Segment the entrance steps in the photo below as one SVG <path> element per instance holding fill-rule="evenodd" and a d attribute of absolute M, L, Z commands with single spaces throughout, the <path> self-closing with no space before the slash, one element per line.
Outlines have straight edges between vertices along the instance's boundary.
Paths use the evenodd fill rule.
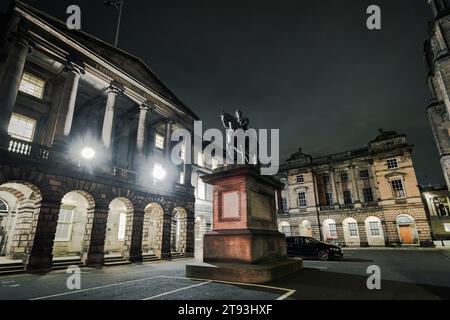
<path fill-rule="evenodd" d="M 172 252 L 171 255 L 171 259 L 174 260 L 178 259 L 187 258 L 187 257 L 184 253 L 180 252 Z"/>
<path fill-rule="evenodd" d="M 59 270 L 66 269 L 70 266 L 74 266 L 83 267 L 84 265 L 80 257 L 76 258 L 66 258 L 68 259 L 63 258 L 59 258 L 53 259 L 52 268 L 52 270 Z"/>
<path fill-rule="evenodd" d="M 9 263 L 4 263 L 0 264 L 0 276 L 13 274 L 22 273 L 25 271 L 24 268 L 24 264 L 21 262 L 13 262 Z"/>
<path fill-rule="evenodd" d="M 111 266 L 124 265 L 131 264 L 131 262 L 122 256 L 105 256 L 105 260 L 104 265 L 107 266 Z"/>
<path fill-rule="evenodd" d="M 160 260 L 160 258 L 154 254 L 143 254 L 142 257 L 142 261 L 145 262 L 149 262 L 156 261 Z"/>

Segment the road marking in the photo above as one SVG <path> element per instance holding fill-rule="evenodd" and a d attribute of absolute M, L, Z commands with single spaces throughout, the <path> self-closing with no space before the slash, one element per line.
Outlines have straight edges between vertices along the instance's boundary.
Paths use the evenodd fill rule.
<path fill-rule="evenodd" d="M 207 281 L 199 284 L 189 286 L 173 290 L 168 292 L 162 293 L 157 295 L 142 299 L 140 300 L 149 300 L 163 296 L 171 294 L 177 292 L 185 290 L 192 288 L 197 287 L 210 283 L 212 281 Z"/>
<path fill-rule="evenodd" d="M 326 267 L 314 266 L 305 266 L 305 268 L 314 269 L 320 269 L 327 270 L 330 268 Z"/>
<path fill-rule="evenodd" d="M 265 285 L 257 284 L 253 284 L 236 282 L 217 280 L 215 280 L 196 278 L 178 277 L 174 276 L 161 276 L 166 278 L 181 279 L 187 279 L 199 281 L 204 281 L 220 283 L 236 285 L 245 286 L 258 287 L 268 289 L 283 291 L 287 292 L 275 300 L 283 300 L 290 296 L 296 292 L 296 290 L 284 288 Z"/>
<path fill-rule="evenodd" d="M 227 284 L 245 286 L 256 287 L 275 290 L 281 291 L 285 291 L 287 292 L 276 299 L 277 300 L 283 300 L 287 298 L 296 292 L 296 290 L 284 288 L 265 285 L 258 284 L 254 284 L 235 282 L 216 280 L 194 278 L 190 278 L 173 276 L 156 276 L 152 277 L 144 278 L 139 279 L 116 283 L 106 285 L 83 289 L 65 292 L 56 294 L 33 298 L 28 300 L 43 300 L 45 299 L 63 296 L 105 288 L 111 287 L 118 286 L 131 283 L 159 278 L 180 279 L 190 280 L 197 281 L 203 281 L 202 283 L 174 290 L 150 297 L 141 300 L 148 300 L 173 293 L 178 291 L 185 290 L 190 288 L 197 287 L 209 283 L 213 282 Z"/>
<path fill-rule="evenodd" d="M 110 287 L 118 286 L 120 285 L 132 283 L 140 281 L 148 280 L 162 277 L 160 276 L 156 276 L 152 277 L 144 278 L 133 280 L 117 283 L 100 286 L 72 291 L 56 294 L 45 296 L 29 299 L 30 300 L 41 300 L 49 298 L 67 295 L 83 292 L 100 289 Z"/>

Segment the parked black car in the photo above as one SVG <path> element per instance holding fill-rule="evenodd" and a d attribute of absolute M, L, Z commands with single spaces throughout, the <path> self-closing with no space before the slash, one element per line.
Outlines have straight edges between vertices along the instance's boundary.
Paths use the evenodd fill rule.
<path fill-rule="evenodd" d="M 322 260 L 326 260 L 339 259 L 343 258 L 342 248 L 322 242 L 310 237 L 298 236 L 294 236 L 292 237 L 286 237 L 287 251 L 288 256 L 316 257 Z"/>

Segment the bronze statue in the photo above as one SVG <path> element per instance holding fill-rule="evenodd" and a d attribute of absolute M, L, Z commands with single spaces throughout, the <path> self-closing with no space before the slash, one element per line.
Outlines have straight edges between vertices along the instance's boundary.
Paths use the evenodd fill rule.
<path fill-rule="evenodd" d="M 242 112 L 243 111 L 237 110 L 235 112 L 235 117 L 223 111 L 220 116 L 222 122 L 225 129 L 227 130 L 226 135 L 226 144 L 227 152 L 230 158 L 234 160 L 239 160 L 236 162 L 243 164 L 257 164 L 257 159 L 249 159 L 249 146 L 241 145 L 236 143 L 234 135 L 234 131 L 240 129 L 244 131 L 248 130 L 249 123 L 249 119 L 247 117 L 243 117 Z"/>

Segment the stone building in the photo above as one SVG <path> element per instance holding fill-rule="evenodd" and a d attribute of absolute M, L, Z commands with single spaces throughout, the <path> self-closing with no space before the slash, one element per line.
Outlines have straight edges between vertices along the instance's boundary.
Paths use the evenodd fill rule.
<path fill-rule="evenodd" d="M 450 246 L 450 192 L 446 186 L 441 186 L 438 185 L 434 186 L 427 186 L 421 187 L 422 198 L 426 211 L 431 231 L 432 237 L 436 246 Z"/>
<path fill-rule="evenodd" d="M 286 186 L 279 194 L 279 210 L 278 219 L 280 231 L 288 235 L 297 235 L 310 236 L 320 240 L 345 246 L 361 246 L 432 245 L 428 224 L 411 157 L 412 146 L 407 143 L 405 136 L 392 131 L 386 132 L 381 130 L 380 134 L 366 147 L 320 157 L 311 157 L 300 150 L 289 158 L 280 168 L 280 179 Z"/>
<path fill-rule="evenodd" d="M 433 97 L 427 108 L 427 113 L 438 149 L 442 168 L 448 189 L 450 189 L 450 103 L 449 95 L 450 85 L 450 57 L 449 52 L 450 30 L 450 0 L 428 0 L 433 12 L 434 19 L 429 25 L 429 34 L 430 38 L 425 43 L 424 47 L 426 63 L 428 67 L 428 82 Z"/>
<path fill-rule="evenodd" d="M 213 189 L 212 185 L 203 182 L 201 178 L 204 175 L 213 173 L 211 172 L 218 167 L 218 163 L 215 161 L 216 159 L 208 157 L 202 150 L 197 152 L 195 156 L 197 160 L 195 164 L 192 165 L 192 174 L 191 181 L 195 191 L 195 230 L 194 234 L 195 240 L 195 259 L 202 261 L 203 259 L 203 244 L 204 234 L 212 230 L 213 216 Z"/>
<path fill-rule="evenodd" d="M 64 23 L 17 0 L 5 16 L 0 17 L 0 222 L 0 261 L 23 263 L 26 271 L 33 272 L 50 270 L 59 259 L 70 258 L 72 264 L 101 265 L 114 262 L 129 262 L 160 258 L 168 259 L 176 255 L 194 255 L 194 189 L 191 184 L 191 166 L 184 164 L 174 166 L 170 160 L 171 144 L 171 132 L 178 127 L 193 131 L 193 122 L 199 118 L 174 95 L 143 61 L 84 32 L 68 30 Z"/>

